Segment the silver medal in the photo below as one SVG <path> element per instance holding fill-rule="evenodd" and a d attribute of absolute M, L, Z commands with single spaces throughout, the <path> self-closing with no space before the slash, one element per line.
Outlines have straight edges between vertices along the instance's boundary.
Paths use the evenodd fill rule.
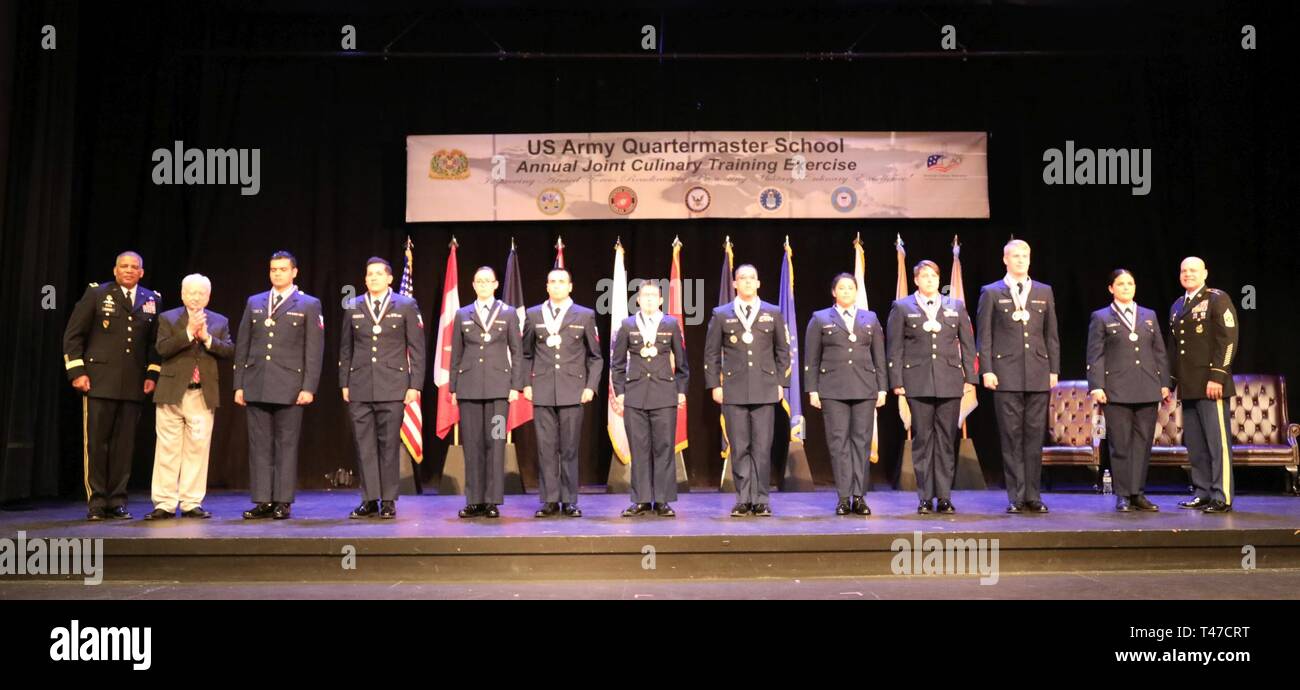
<path fill-rule="evenodd" d="M 382 333 L 383 328 L 380 324 L 375 324 L 372 328 L 372 332 L 377 335 Z"/>
<path fill-rule="evenodd" d="M 488 333 L 483 333 L 483 334 L 482 338 L 483 342 L 490 342 L 491 340 L 491 335 Z"/>
<path fill-rule="evenodd" d="M 741 338 L 747 344 L 752 344 L 754 340 L 754 335 L 750 332 L 744 332 Z"/>
<path fill-rule="evenodd" d="M 558 348 L 562 341 L 561 337 L 558 335 L 550 335 L 545 341 L 548 346 L 552 348 Z"/>
<path fill-rule="evenodd" d="M 657 355 L 657 348 L 652 345 L 647 345 L 640 350 L 640 354 L 643 358 L 650 359 Z"/>
<path fill-rule="evenodd" d="M 858 338 L 857 338 L 856 334 L 850 333 L 849 337 L 848 338 L 850 342 L 856 342 Z"/>
<path fill-rule="evenodd" d="M 264 325 L 269 328 L 269 327 L 273 327 L 275 325 L 275 321 L 270 318 L 266 318 L 264 322 Z"/>
<path fill-rule="evenodd" d="M 1139 335 L 1135 332 L 1130 332 L 1129 339 L 1131 341 L 1135 342 L 1139 340 Z"/>

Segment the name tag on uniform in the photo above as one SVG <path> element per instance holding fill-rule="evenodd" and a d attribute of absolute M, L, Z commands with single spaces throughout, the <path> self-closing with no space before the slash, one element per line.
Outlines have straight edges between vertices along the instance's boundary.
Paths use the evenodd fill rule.
<path fill-rule="evenodd" d="M 731 318 L 727 318 L 726 320 L 725 318 L 725 323 L 737 323 L 739 319 Z"/>
<path fill-rule="evenodd" d="M 1046 304 L 1046 300 L 1030 300 L 1031 303 L 1038 304 Z"/>
<path fill-rule="evenodd" d="M 909 313 L 908 315 L 907 313 L 907 318 L 920 318 L 923 316 L 920 314 Z"/>
<path fill-rule="evenodd" d="M 252 313 L 256 314 L 260 314 L 264 312 L 264 310 L 262 309 L 252 309 L 251 312 Z"/>
<path fill-rule="evenodd" d="M 305 313 L 295 312 L 287 312 L 287 315 L 291 316 L 304 317 L 305 317 Z"/>
<path fill-rule="evenodd" d="M 758 320 L 760 322 L 771 322 L 775 319 L 769 314 L 761 314 Z"/>
<path fill-rule="evenodd" d="M 571 324 L 567 327 L 573 329 L 584 330 L 585 326 L 575 324 Z"/>
<path fill-rule="evenodd" d="M 507 322 L 503 319 L 498 319 L 493 322 L 496 324 L 502 324 L 503 326 Z M 469 323 L 471 322 L 467 322 L 465 323 Z"/>
<path fill-rule="evenodd" d="M 1010 303 L 1014 300 L 1008 299 L 998 299 L 998 303 Z"/>
<path fill-rule="evenodd" d="M 463 325 L 473 325 L 474 322 L 470 320 L 464 320 L 460 323 Z"/>
<path fill-rule="evenodd" d="M 386 317 L 384 318 L 402 318 L 404 317 L 400 314 L 388 314 L 384 316 Z"/>
<path fill-rule="evenodd" d="M 958 316 L 958 313 L 954 310 L 945 310 L 943 315 L 953 317 Z"/>
<path fill-rule="evenodd" d="M 350 318 L 356 319 L 360 319 L 364 317 L 364 315 L 360 314 L 353 314 Z"/>

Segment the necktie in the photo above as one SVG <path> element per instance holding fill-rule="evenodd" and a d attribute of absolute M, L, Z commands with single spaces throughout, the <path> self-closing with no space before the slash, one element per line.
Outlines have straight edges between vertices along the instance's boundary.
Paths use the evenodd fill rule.
<path fill-rule="evenodd" d="M 934 300 L 927 300 L 926 304 L 928 308 L 933 308 L 934 304 Z"/>
<path fill-rule="evenodd" d="M 849 310 L 845 309 L 842 314 L 846 328 L 852 332 L 853 328 L 853 319 L 851 314 Z"/>
<path fill-rule="evenodd" d="M 750 317 L 751 311 L 751 305 L 743 305 L 743 309 L 746 320 Z"/>
<path fill-rule="evenodd" d="M 1131 308 L 1126 307 L 1123 312 L 1126 323 L 1130 328 L 1135 328 L 1135 323 L 1133 319 L 1132 312 Z"/>
<path fill-rule="evenodd" d="M 554 319 L 558 318 L 559 312 L 560 310 L 558 306 L 553 304 L 550 306 L 551 314 L 552 318 Z"/>
<path fill-rule="evenodd" d="M 1017 285 L 1017 290 L 1018 294 L 1023 294 L 1024 290 L 1024 283 L 1022 282 L 1018 282 Z"/>
<path fill-rule="evenodd" d="M 376 299 L 373 304 L 373 313 L 375 316 L 375 318 L 379 318 L 381 301 Z"/>
<path fill-rule="evenodd" d="M 134 302 L 134 289 L 129 289 L 126 291 L 128 306 L 129 307 L 133 306 Z"/>
<path fill-rule="evenodd" d="M 281 303 L 283 299 L 283 295 L 277 293 L 274 297 L 272 309 L 273 313 Z"/>

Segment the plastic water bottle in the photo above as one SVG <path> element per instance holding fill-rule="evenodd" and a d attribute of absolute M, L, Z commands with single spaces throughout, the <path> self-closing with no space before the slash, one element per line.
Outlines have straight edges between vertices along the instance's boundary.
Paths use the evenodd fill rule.
<path fill-rule="evenodd" d="M 1113 494 L 1113 486 L 1111 473 L 1109 469 L 1104 471 L 1102 481 L 1102 495 L 1109 495 Z"/>

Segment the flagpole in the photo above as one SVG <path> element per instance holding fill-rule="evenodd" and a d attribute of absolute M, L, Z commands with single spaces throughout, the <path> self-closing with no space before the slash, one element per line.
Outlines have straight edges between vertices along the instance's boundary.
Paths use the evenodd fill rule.
<path fill-rule="evenodd" d="M 459 446 L 459 421 L 453 425 L 453 445 Z M 453 233 L 449 244 L 449 248 L 458 248 L 458 242 Z"/>

